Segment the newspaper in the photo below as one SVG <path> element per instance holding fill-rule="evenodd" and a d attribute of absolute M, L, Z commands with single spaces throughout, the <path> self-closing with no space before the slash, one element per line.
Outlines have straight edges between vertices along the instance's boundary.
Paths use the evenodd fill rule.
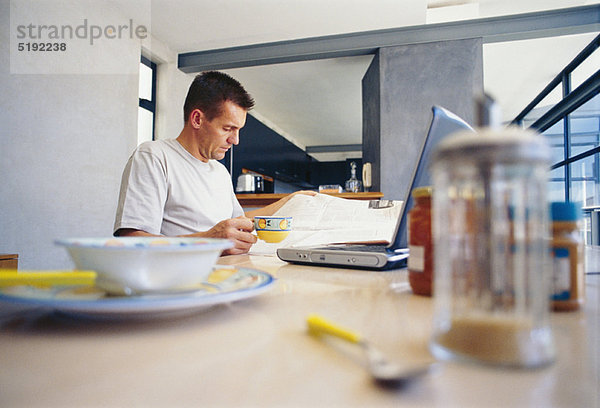
<path fill-rule="evenodd" d="M 341 198 L 323 194 L 312 196 L 299 194 L 294 196 L 273 215 L 280 216 L 292 216 L 292 231 L 288 237 L 279 243 L 267 243 L 260 240 L 250 249 L 250 254 L 275 254 L 278 247 L 307 246 L 346 242 L 368 242 L 372 241 L 391 242 L 402 207 L 403 201 L 388 201 L 381 209 L 374 206 L 367 200 L 354 200 Z"/>

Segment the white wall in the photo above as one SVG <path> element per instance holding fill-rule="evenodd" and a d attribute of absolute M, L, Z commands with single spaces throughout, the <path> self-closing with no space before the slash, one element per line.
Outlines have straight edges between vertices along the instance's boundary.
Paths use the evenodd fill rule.
<path fill-rule="evenodd" d="M 130 74 L 39 74 L 10 74 L 10 0 L 0 0 L 0 177 L 0 253 L 18 253 L 20 269 L 49 269 L 74 267 L 65 249 L 54 244 L 56 238 L 83 236 L 111 236 L 122 170 L 137 141 L 138 74 L 139 55 L 144 47 L 144 54 L 159 63 L 158 74 L 156 137 L 160 139 L 177 137 L 183 125 L 182 112 L 184 99 L 193 76 L 186 75 L 177 69 L 177 55 L 157 39 L 150 37 L 142 42 L 128 42 L 126 48 L 112 54 L 103 48 L 90 47 L 90 52 L 101 53 L 102 59 L 123 61 L 122 71 Z M 92 21 L 113 22 L 119 12 L 100 3 L 82 3 L 84 15 Z M 90 58 L 99 56 L 86 54 Z"/>
<path fill-rule="evenodd" d="M 148 41 L 143 42 L 142 49 L 144 56 L 150 59 L 157 64 L 157 89 L 156 93 L 157 103 L 155 122 L 155 139 L 169 139 L 176 138 L 182 129 L 183 125 L 183 107 L 185 98 L 189 87 L 195 75 L 191 74 L 185 74 L 177 68 L 177 60 L 178 54 L 170 49 L 161 41 L 154 37 L 150 37 Z"/>
<path fill-rule="evenodd" d="M 68 268 L 73 266 L 65 250 L 54 245 L 55 238 L 79 236 L 111 236 L 122 169 L 136 142 L 138 75 L 92 75 L 88 74 L 68 75 L 26 75 L 10 74 L 9 61 L 9 0 L 0 0 L 0 178 L 0 253 L 19 253 L 19 268 L 31 269 Z M 139 46 L 127 50 L 139 55 Z M 100 8 L 88 13 L 104 13 Z"/>
<path fill-rule="evenodd" d="M 183 116 L 183 107 L 185 98 L 189 87 L 194 77 L 184 73 L 177 68 L 176 60 L 158 64 L 157 70 L 157 113 L 155 121 L 155 135 L 156 139 L 169 139 L 176 138 L 181 131 L 184 123 Z"/>

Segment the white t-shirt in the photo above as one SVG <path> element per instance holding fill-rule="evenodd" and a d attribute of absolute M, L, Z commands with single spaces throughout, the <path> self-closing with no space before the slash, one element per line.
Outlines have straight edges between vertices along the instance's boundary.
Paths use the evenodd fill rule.
<path fill-rule="evenodd" d="M 114 229 L 129 228 L 145 231 L 152 234 L 162 234 L 168 236 L 183 235 L 207 230 L 223 220 L 240 216 L 244 214 L 243 210 L 235 196 L 229 172 L 222 164 L 214 160 L 203 162 L 194 157 L 175 139 L 144 142 L 136 150 L 130 158 L 123 173 Z"/>

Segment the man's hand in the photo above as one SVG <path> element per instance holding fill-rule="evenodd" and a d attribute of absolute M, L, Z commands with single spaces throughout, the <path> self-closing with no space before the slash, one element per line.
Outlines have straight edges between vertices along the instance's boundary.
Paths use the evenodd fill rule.
<path fill-rule="evenodd" d="M 245 217 L 241 216 L 236 218 L 222 221 L 208 231 L 185 235 L 181 235 L 181 237 L 193 237 L 222 238 L 229 239 L 234 243 L 234 247 L 227 250 L 223 251 L 222 255 L 230 255 L 247 253 L 252 245 L 257 242 L 257 237 L 251 233 L 254 228 L 253 221 Z M 132 229 L 120 229 L 114 236 L 161 236 L 150 234 L 144 231 Z"/>
<path fill-rule="evenodd" d="M 230 255 L 247 253 L 253 244 L 257 242 L 257 237 L 251 233 L 254 228 L 252 220 L 251 219 L 241 216 L 239 217 L 222 221 L 206 232 L 202 233 L 202 236 L 212 238 L 223 238 L 231 240 L 234 243 L 234 247 L 224 251 L 222 255 Z"/>

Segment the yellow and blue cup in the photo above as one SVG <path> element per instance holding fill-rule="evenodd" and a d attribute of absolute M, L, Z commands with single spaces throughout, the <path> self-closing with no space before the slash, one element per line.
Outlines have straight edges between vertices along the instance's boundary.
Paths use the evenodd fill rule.
<path fill-rule="evenodd" d="M 256 216 L 254 219 L 254 226 L 259 239 L 269 243 L 278 243 L 285 239 L 291 231 L 292 227 L 292 217 L 280 216 Z"/>

